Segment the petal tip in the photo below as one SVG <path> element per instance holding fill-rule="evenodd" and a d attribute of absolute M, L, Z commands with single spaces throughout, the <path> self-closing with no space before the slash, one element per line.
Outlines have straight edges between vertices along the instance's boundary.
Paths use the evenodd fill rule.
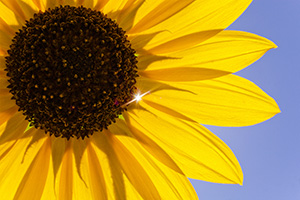
<path fill-rule="evenodd" d="M 241 176 L 240 176 L 238 181 L 237 184 L 240 184 L 238 185 L 243 186 L 244 176 L 243 177 L 243 172 L 241 172 Z"/>
<path fill-rule="evenodd" d="M 279 47 L 274 43 L 274 42 L 267 38 L 264 38 L 269 47 L 269 49 L 275 49 Z"/>
<path fill-rule="evenodd" d="M 275 42 L 270 41 L 271 45 L 271 48 L 275 49 L 279 47 L 274 43 Z"/>

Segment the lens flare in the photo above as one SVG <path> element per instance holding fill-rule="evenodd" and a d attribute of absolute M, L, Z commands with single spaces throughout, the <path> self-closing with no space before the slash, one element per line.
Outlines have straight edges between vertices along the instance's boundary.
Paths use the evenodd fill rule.
<path fill-rule="evenodd" d="M 134 94 L 133 95 L 134 98 L 130 101 L 122 105 L 122 107 L 124 107 L 134 102 L 139 103 L 137 102 L 141 101 L 143 96 L 145 96 L 145 95 L 150 93 L 150 91 L 144 92 L 146 93 L 141 94 L 140 90 L 136 90 L 138 91 Z"/>

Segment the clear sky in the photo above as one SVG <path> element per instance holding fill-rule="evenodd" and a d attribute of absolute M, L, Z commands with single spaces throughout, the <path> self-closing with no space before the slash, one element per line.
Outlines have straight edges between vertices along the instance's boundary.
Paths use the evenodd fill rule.
<path fill-rule="evenodd" d="M 238 159 L 242 167 L 244 174 L 244 186 L 215 184 L 196 180 L 191 180 L 200 200 L 300 200 L 300 133 L 299 129 L 300 119 L 300 67 L 299 63 L 300 55 L 300 0 L 254 0 L 249 7 L 237 21 L 232 24 L 228 29 L 235 30 L 240 30 L 250 32 L 263 36 L 271 40 L 277 44 L 278 48 L 267 52 L 261 59 L 237 74 L 254 82 L 277 101 L 282 112 L 270 120 L 251 127 L 236 128 L 207 127 L 212 131 L 231 147 Z"/>

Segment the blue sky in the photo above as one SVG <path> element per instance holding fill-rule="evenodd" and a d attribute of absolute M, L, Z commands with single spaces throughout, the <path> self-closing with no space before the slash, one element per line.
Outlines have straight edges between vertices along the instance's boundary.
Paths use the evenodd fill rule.
<path fill-rule="evenodd" d="M 254 82 L 277 101 L 282 112 L 270 120 L 254 126 L 238 128 L 207 127 L 229 145 L 237 157 L 242 167 L 244 174 L 244 185 L 226 185 L 209 183 L 197 180 L 191 180 L 200 200 L 300 200 L 300 133 L 299 129 L 300 119 L 300 68 L 299 64 L 300 52 L 300 0 L 254 0 L 249 7 L 238 20 L 231 25 L 228 29 L 235 30 L 240 30 L 250 32 L 263 36 L 278 44 L 278 49 L 268 51 L 261 59 L 237 74 Z"/>

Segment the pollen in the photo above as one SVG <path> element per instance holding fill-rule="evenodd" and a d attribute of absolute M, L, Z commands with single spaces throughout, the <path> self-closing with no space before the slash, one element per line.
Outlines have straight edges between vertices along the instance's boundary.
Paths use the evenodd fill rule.
<path fill-rule="evenodd" d="M 137 64 L 136 53 L 127 39 L 125 31 L 115 22 L 99 11 L 95 11 L 84 7 L 61 6 L 35 14 L 15 35 L 6 58 L 6 68 L 9 84 L 9 88 L 19 109 L 26 117 L 32 126 L 43 130 L 48 134 L 68 139 L 72 137 L 85 139 L 95 132 L 100 132 L 114 122 L 127 108 L 122 105 L 132 100 L 132 95 L 136 91 L 135 85 L 137 76 Z"/>

